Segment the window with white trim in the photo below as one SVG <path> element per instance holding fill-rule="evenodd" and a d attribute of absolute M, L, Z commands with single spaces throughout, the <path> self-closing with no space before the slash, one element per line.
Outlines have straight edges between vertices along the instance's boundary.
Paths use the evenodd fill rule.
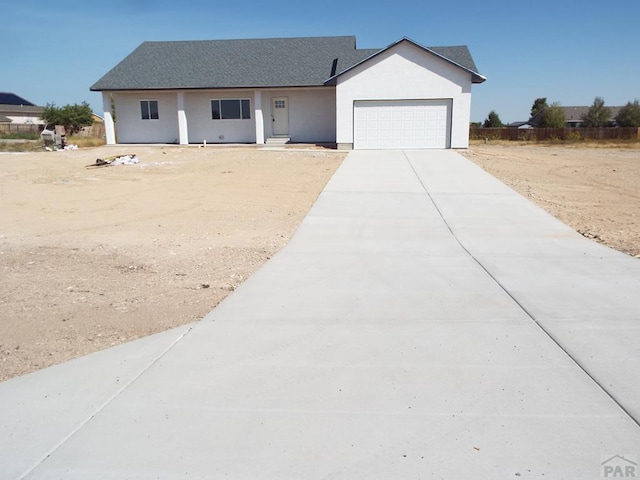
<path fill-rule="evenodd" d="M 141 100 L 140 102 L 141 112 L 141 116 L 142 120 L 154 120 L 159 119 L 158 100 Z"/>
<path fill-rule="evenodd" d="M 242 120 L 251 119 L 251 114 L 250 99 L 213 99 L 211 102 L 211 114 L 213 120 L 242 119 Z"/>

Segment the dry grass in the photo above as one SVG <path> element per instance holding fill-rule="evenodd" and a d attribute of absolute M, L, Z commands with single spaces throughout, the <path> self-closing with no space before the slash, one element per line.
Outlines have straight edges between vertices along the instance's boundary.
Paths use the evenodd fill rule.
<path fill-rule="evenodd" d="M 44 149 L 44 143 L 40 140 L 11 141 L 4 141 L 0 140 L 0 152 L 35 152 L 40 151 Z"/>
<path fill-rule="evenodd" d="M 571 140 L 528 141 L 524 140 L 514 141 L 498 139 L 486 141 L 479 139 L 469 139 L 469 147 L 484 145 L 504 146 L 516 148 L 520 146 L 526 146 L 530 147 L 535 146 L 543 147 L 547 146 L 552 147 L 552 146 L 566 148 L 589 148 L 608 149 L 612 148 L 625 149 L 640 149 L 640 140 L 605 140 L 601 141 L 591 140 L 579 140 L 575 141 Z"/>
<path fill-rule="evenodd" d="M 76 145 L 80 148 L 98 147 L 106 144 L 106 140 L 103 138 L 88 137 L 74 136 L 68 136 L 66 140 L 67 144 L 72 144 Z"/>

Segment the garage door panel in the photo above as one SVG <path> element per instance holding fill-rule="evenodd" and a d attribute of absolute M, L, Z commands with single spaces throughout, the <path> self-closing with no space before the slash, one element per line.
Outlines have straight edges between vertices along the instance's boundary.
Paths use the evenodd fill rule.
<path fill-rule="evenodd" d="M 359 149 L 450 148 L 451 113 L 452 100 L 415 100 L 413 101 L 356 101 L 354 107 L 354 148 Z"/>

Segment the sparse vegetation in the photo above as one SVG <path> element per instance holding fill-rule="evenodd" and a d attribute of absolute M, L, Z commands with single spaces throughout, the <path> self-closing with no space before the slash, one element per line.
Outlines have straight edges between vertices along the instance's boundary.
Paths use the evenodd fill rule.
<path fill-rule="evenodd" d="M 541 109 L 540 127 L 545 128 L 562 128 L 565 126 L 566 120 L 564 113 L 558 102 L 555 102 L 548 107 Z"/>
<path fill-rule="evenodd" d="M 40 139 L 40 135 L 36 133 L 8 133 L 4 134 L 0 134 L 0 141 L 3 140 L 36 140 Z"/>
<path fill-rule="evenodd" d="M 582 116 L 583 123 L 582 127 L 603 127 L 609 124 L 610 113 L 609 109 L 605 107 L 605 103 L 603 97 L 595 97 L 594 101 L 587 113 Z"/>
<path fill-rule="evenodd" d="M 43 142 L 39 140 L 28 140 L 20 142 L 9 142 L 0 140 L 0 152 L 33 152 L 41 150 L 44 148 Z"/>
<path fill-rule="evenodd" d="M 40 117 L 49 125 L 62 125 L 66 128 L 67 135 L 72 135 L 80 131 L 85 126 L 93 125 L 93 114 L 88 102 L 83 102 L 82 104 L 66 105 L 63 107 L 56 107 L 54 103 L 47 104 Z"/>
<path fill-rule="evenodd" d="M 548 108 L 547 99 L 546 97 L 538 97 L 534 102 L 531 109 L 530 116 L 532 118 L 545 109 Z"/>
<path fill-rule="evenodd" d="M 628 102 L 619 112 L 616 117 L 617 124 L 621 127 L 640 127 L 640 104 L 637 99 L 633 102 Z"/>
<path fill-rule="evenodd" d="M 92 137 L 72 136 L 66 136 L 66 144 L 72 144 L 76 145 L 80 148 L 85 148 L 102 146 L 106 144 L 106 140 L 103 138 Z"/>
<path fill-rule="evenodd" d="M 503 122 L 500 119 L 499 115 L 493 110 L 488 114 L 488 118 L 484 121 L 483 126 L 485 128 L 491 128 L 500 127 L 504 126 Z"/>

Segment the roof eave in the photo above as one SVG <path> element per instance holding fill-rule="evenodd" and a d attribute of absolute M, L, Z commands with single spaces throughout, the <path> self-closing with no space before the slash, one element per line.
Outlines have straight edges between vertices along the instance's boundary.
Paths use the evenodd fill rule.
<path fill-rule="evenodd" d="M 474 72 L 472 72 L 472 83 L 479 84 L 480 84 L 486 81 L 487 79 L 488 78 L 484 76 Z"/>
<path fill-rule="evenodd" d="M 167 91 L 190 90 L 244 90 L 249 89 L 253 90 L 270 89 L 308 88 L 321 88 L 329 85 L 325 83 L 320 84 L 311 84 L 289 85 L 271 85 L 227 86 L 192 86 L 186 87 L 182 86 L 166 87 L 156 87 L 140 88 L 122 87 L 124 88 L 112 87 L 98 88 L 90 87 L 90 91 L 100 92 L 101 91 L 107 92 L 126 91 L 134 92 L 135 91 Z"/>

